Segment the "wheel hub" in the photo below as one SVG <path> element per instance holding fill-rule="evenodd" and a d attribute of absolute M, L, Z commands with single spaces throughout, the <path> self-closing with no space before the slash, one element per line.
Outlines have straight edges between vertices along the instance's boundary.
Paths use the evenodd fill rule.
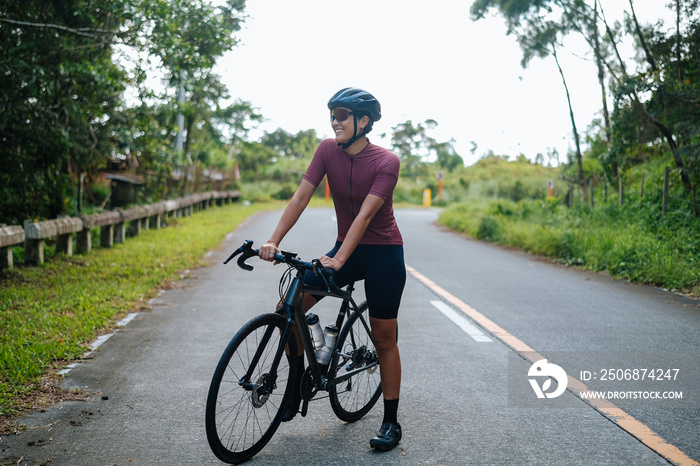
<path fill-rule="evenodd" d="M 255 408 L 259 408 L 263 406 L 268 400 L 271 393 L 271 389 L 268 389 L 269 374 L 262 374 L 255 383 L 251 392 L 251 399 L 252 403 Z"/>
<path fill-rule="evenodd" d="M 372 363 L 377 360 L 377 356 L 375 351 L 371 351 L 364 345 L 352 352 L 351 363 L 346 369 L 347 371 L 354 369 L 362 367 Z M 376 365 L 366 371 L 370 373 L 374 373 L 377 369 L 379 365 Z"/>

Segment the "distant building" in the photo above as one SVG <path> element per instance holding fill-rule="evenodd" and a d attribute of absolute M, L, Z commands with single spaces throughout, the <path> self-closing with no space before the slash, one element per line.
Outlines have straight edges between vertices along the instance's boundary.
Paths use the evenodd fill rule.
<path fill-rule="evenodd" d="M 120 207 L 136 203 L 138 198 L 138 195 L 144 184 L 142 176 L 115 174 L 107 174 L 106 178 L 112 181 L 110 184 L 111 190 L 110 202 L 112 208 Z"/>

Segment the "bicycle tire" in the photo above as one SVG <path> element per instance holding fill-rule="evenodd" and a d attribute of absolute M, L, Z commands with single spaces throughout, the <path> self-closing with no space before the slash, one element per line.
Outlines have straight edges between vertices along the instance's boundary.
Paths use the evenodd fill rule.
<path fill-rule="evenodd" d="M 283 356 L 279 364 L 276 381 L 268 394 L 263 385 L 270 377 L 269 371 L 282 338 L 282 333 L 287 323 L 286 318 L 278 314 L 263 314 L 252 319 L 241 328 L 232 339 L 223 354 L 214 373 L 208 394 L 205 413 L 205 425 L 208 442 L 214 454 L 223 462 L 234 464 L 248 460 L 258 453 L 269 441 L 279 426 L 286 405 L 291 396 L 294 385 L 288 381 L 295 380 L 298 362 L 296 357 Z M 259 362 L 252 372 L 251 383 L 246 386 L 239 383 L 244 377 L 258 348 L 261 354 Z M 288 337 L 289 354 L 296 355 L 296 339 Z M 267 330 L 269 338 L 263 342 Z"/>
<path fill-rule="evenodd" d="M 360 319 L 360 315 L 366 311 L 368 305 L 364 301 L 357 310 L 350 314 L 337 339 L 336 348 L 328 372 L 332 385 L 329 391 L 329 396 L 332 409 L 338 418 L 346 422 L 354 422 L 360 419 L 371 410 L 379 398 L 382 392 L 378 361 L 376 352 L 367 323 Z M 362 367 L 366 368 L 358 372 L 345 381 L 339 381 L 349 372 Z"/>

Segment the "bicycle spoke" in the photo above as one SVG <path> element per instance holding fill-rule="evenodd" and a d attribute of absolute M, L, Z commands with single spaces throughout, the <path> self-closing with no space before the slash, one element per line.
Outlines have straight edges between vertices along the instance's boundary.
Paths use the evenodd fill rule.
<path fill-rule="evenodd" d="M 342 354 L 335 356 L 330 372 L 334 380 L 335 384 L 330 393 L 330 399 L 333 410 L 338 417 L 347 422 L 353 422 L 364 416 L 375 404 L 381 393 L 381 387 L 376 354 L 369 330 L 365 322 L 360 318 L 360 314 L 367 308 L 364 302 L 360 307 L 359 313 L 353 312 L 349 317 L 338 339 L 338 347 Z"/>

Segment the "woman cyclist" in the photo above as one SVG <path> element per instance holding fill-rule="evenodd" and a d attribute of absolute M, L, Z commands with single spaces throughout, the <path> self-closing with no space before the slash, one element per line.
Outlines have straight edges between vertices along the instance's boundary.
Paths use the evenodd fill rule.
<path fill-rule="evenodd" d="M 334 94 L 328 102 L 335 138 L 321 142 L 297 190 L 288 204 L 268 242 L 259 249 L 259 257 L 272 262 L 281 241 L 297 221 L 309 202 L 315 190 L 326 175 L 335 206 L 338 232 L 335 245 L 329 252 L 319 258 L 323 266 L 337 270 L 333 277 L 340 287 L 364 278 L 373 340 L 378 354 L 384 402 L 384 416 L 378 435 L 370 440 L 371 448 L 386 451 L 393 449 L 401 439 L 402 433 L 397 417 L 401 378 L 401 363 L 396 339 L 397 315 L 406 277 L 402 238 L 394 217 L 392 196 L 399 175 L 399 159 L 395 154 L 370 142 L 367 137 L 374 123 L 381 118 L 380 104 L 369 92 L 355 88 L 345 88 Z M 284 420 L 291 420 L 298 411 L 301 398 L 298 394 L 288 408 Z M 308 311 L 321 297 L 304 294 L 302 300 L 304 310 Z M 322 285 L 313 273 L 309 271 L 304 278 L 306 284 Z M 299 367 L 303 367 L 303 348 L 299 343 Z"/>

